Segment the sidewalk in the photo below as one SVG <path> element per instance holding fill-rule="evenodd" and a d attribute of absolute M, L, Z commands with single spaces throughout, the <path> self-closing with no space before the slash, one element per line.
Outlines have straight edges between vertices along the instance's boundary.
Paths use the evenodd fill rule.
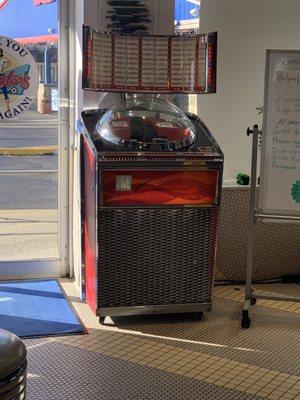
<path fill-rule="evenodd" d="M 39 259 L 58 258 L 58 225 L 57 210 L 0 210 L 0 261 L 26 260 Z"/>
<path fill-rule="evenodd" d="M 20 118 L 16 118 L 15 121 L 18 122 L 23 121 L 30 122 L 31 120 L 48 121 L 53 122 L 58 121 L 58 113 L 46 114 L 42 114 L 36 110 L 32 109 L 35 107 L 33 105 L 33 107 L 22 114 Z"/>
<path fill-rule="evenodd" d="M 25 156 L 44 155 L 51 155 L 57 153 L 58 149 L 58 146 L 37 146 L 25 147 L 20 146 L 22 147 L 0 147 L 0 155 L 19 156 Z"/>
<path fill-rule="evenodd" d="M 35 129 L 39 129 L 39 125 L 43 124 L 44 125 L 43 129 L 47 128 L 51 129 L 55 129 L 58 122 L 58 118 L 57 114 L 42 114 L 37 111 L 29 110 L 20 117 L 13 120 L 8 123 L 9 127 L 1 128 L 1 122 L 0 125 L 0 129 L 7 130 L 18 129 L 22 128 L 23 123 L 23 129 L 27 130 L 26 129 L 26 125 L 31 124 L 32 126 L 37 125 Z M 24 145 L 12 146 L 8 143 L 1 143 L 0 148 L 0 155 L 4 155 L 15 156 L 45 155 L 54 154 L 58 152 L 57 140 L 55 145 L 26 145 L 26 140 L 24 140 Z"/>

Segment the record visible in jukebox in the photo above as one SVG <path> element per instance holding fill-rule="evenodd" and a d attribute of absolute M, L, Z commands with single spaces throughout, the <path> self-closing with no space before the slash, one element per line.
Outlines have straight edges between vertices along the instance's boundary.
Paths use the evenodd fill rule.
<path fill-rule="evenodd" d="M 202 313 L 211 309 L 215 262 L 217 223 L 220 203 L 220 193 L 223 165 L 223 153 L 203 122 L 195 115 L 185 114 L 175 106 L 155 96 L 135 95 L 128 97 L 109 110 L 89 110 L 82 113 L 85 130 L 83 137 L 85 165 L 89 165 L 90 154 L 94 154 L 93 163 L 97 169 L 94 191 L 90 187 L 85 192 L 87 196 L 84 200 L 87 210 L 95 209 L 95 221 L 89 221 L 87 214 L 84 221 L 85 233 L 89 235 L 89 223 L 92 228 L 94 245 L 86 238 L 85 281 L 89 292 L 86 299 L 102 321 L 107 316 L 164 313 L 176 313 L 189 312 Z M 87 175 L 91 173 L 87 167 L 84 171 L 84 182 L 89 182 Z M 96 253 L 91 258 L 91 251 L 94 247 Z"/>

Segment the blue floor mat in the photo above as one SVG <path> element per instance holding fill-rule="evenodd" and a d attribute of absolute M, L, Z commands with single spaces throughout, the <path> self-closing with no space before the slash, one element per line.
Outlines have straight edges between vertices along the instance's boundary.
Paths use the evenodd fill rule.
<path fill-rule="evenodd" d="M 84 333 L 86 331 L 68 303 L 57 280 L 40 280 L 38 281 L 6 282 L 0 283 L 0 328 L 7 330 L 22 338 L 31 337 Z"/>

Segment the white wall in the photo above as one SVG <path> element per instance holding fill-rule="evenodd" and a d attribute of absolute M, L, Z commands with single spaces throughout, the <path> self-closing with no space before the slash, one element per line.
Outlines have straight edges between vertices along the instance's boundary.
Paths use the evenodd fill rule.
<path fill-rule="evenodd" d="M 201 32 L 218 31 L 219 35 L 218 52 L 218 79 L 217 94 L 200 96 L 198 110 L 201 117 L 215 136 L 225 153 L 225 179 L 235 178 L 238 172 L 250 173 L 251 141 L 245 134 L 246 128 L 256 123 L 261 124 L 262 118 L 257 115 L 256 107 L 263 105 L 265 56 L 266 49 L 300 49 L 300 0 L 201 0 Z"/>
<path fill-rule="evenodd" d="M 175 0 L 152 0 L 152 13 L 156 16 L 154 21 L 153 26 L 151 33 L 153 34 L 166 35 L 170 35 L 174 33 L 175 28 L 174 24 L 175 16 Z"/>

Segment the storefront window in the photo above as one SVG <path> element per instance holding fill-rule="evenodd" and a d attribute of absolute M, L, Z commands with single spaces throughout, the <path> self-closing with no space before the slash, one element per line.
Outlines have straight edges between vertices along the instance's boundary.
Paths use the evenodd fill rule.
<path fill-rule="evenodd" d="M 58 17 L 58 1 L 11 0 L 3 3 L 0 12 L 1 36 L 15 39 L 29 50 L 36 61 L 39 73 L 39 86 L 37 96 L 33 100 L 29 108 L 17 118 L 6 118 L 0 121 L 0 222 L 1 236 L 0 261 L 46 259 L 59 258 L 58 233 L 58 166 L 59 152 L 58 125 Z M 6 95 L 0 93 L 0 104 L 5 105 L 13 111 L 13 101 L 19 95 L 18 87 L 9 86 Z M 2 72 L 5 76 L 8 72 L 10 67 L 7 63 Z M 2 42 L 1 47 L 5 49 Z"/>

